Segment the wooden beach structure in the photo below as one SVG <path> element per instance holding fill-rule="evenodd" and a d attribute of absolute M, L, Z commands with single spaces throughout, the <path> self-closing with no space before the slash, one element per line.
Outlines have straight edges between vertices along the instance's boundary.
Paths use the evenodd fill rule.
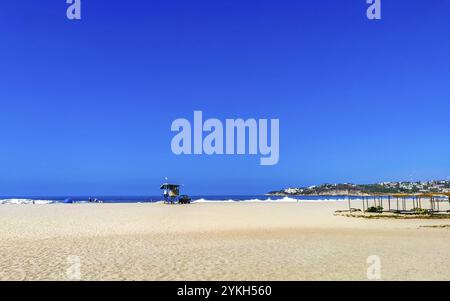
<path fill-rule="evenodd" d="M 450 192 L 444 193 L 428 193 L 406 194 L 377 194 L 362 196 L 347 196 L 348 200 L 349 212 L 361 210 L 352 207 L 352 199 L 359 199 L 362 203 L 362 213 L 370 212 L 381 213 L 389 212 L 397 214 L 411 214 L 426 213 L 431 214 L 450 213 Z M 444 207 L 442 203 L 448 203 L 447 211 Z"/>

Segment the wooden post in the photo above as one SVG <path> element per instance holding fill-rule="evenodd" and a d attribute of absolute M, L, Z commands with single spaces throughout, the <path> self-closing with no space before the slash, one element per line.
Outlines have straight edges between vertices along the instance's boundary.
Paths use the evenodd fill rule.
<path fill-rule="evenodd" d="M 351 212 L 351 204 L 349 195 L 349 191 L 347 189 L 347 196 L 349 208 L 349 212 Z"/>
<path fill-rule="evenodd" d="M 388 210 L 391 211 L 391 198 L 392 197 L 388 196 Z"/>

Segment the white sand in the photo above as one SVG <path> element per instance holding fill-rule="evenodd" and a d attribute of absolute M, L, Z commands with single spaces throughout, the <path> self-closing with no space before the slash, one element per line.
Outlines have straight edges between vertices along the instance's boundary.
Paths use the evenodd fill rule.
<path fill-rule="evenodd" d="M 65 280 L 76 275 L 78 257 L 81 280 L 340 280 L 367 279 L 367 256 L 376 255 L 381 258 L 381 280 L 450 280 L 450 229 L 424 228 L 419 226 L 450 224 L 450 220 L 395 220 L 351 218 L 332 215 L 335 210 L 347 208 L 347 202 L 325 202 L 319 203 L 200 203 L 189 205 L 137 204 L 100 204 L 0 205 L 0 279 Z"/>

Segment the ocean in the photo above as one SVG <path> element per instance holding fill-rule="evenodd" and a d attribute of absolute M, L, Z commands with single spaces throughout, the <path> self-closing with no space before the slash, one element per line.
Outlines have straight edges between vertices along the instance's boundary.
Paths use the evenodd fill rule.
<path fill-rule="evenodd" d="M 163 202 L 164 198 L 161 196 L 77 196 L 73 197 L 67 196 L 58 196 L 18 197 L 5 196 L 7 197 L 0 197 L 0 204 L 53 204 L 70 202 L 71 203 L 88 203 L 89 198 L 102 203 L 150 203 Z M 307 202 L 330 201 L 344 201 L 348 200 L 348 196 L 278 196 L 256 195 L 217 195 L 213 196 L 190 196 L 190 197 L 194 203 L 209 202 Z M 359 197 L 350 197 L 350 199 L 362 199 Z"/>

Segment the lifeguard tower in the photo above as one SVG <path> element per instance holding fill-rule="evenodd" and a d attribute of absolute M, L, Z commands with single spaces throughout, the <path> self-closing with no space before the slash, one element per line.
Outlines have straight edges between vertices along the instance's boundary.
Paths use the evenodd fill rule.
<path fill-rule="evenodd" d="M 180 188 L 179 190 L 180 185 L 176 184 L 164 183 L 160 186 L 161 191 L 163 189 L 164 203 L 169 204 L 179 203 L 180 204 L 189 204 L 191 200 L 187 195 L 184 195 L 180 196 Z"/>
<path fill-rule="evenodd" d="M 175 184 L 163 183 L 160 188 L 162 191 L 163 189 L 163 194 L 165 201 L 165 203 L 169 203 L 172 204 L 176 202 L 179 195 L 179 189 L 180 185 Z"/>

